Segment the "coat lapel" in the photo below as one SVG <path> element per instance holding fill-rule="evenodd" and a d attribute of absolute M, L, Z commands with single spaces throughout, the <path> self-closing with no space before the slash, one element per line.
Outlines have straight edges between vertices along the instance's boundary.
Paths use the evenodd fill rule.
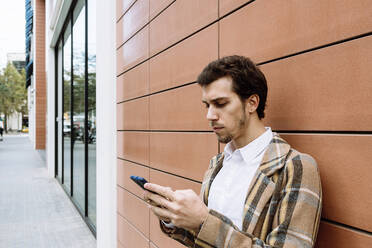
<path fill-rule="evenodd" d="M 244 212 L 243 213 L 244 216 L 242 229 L 249 233 L 253 233 L 253 231 L 261 214 L 267 203 L 271 198 L 275 190 L 275 184 L 271 177 L 275 172 L 283 167 L 288 154 L 290 148 L 289 144 L 280 138 L 278 134 L 274 133 L 273 139 L 271 141 L 264 155 L 263 159 L 250 184 L 245 202 Z"/>
<path fill-rule="evenodd" d="M 204 177 L 201 189 L 201 195 L 204 202 L 208 207 L 208 201 L 209 191 L 212 183 L 214 179 L 222 167 L 223 165 L 224 154 L 220 153 L 211 160 L 210 165 Z"/>

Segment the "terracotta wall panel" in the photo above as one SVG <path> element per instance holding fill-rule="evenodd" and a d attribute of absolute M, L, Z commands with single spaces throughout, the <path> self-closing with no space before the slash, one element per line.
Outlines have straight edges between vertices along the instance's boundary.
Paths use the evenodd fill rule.
<path fill-rule="evenodd" d="M 119 74 L 129 69 L 142 62 L 148 58 L 148 47 L 149 49 L 148 42 L 149 44 L 148 35 L 149 35 L 148 30 L 148 25 L 139 32 L 128 41 L 118 50 L 117 54 L 118 58 L 117 59 L 122 61 L 117 62 L 123 67 L 118 67 L 118 74 Z M 121 53 L 118 51 L 122 49 Z"/>
<path fill-rule="evenodd" d="M 149 127 L 149 97 L 145 97 L 134 100 L 118 104 L 117 105 L 117 126 L 118 130 L 147 130 Z"/>
<path fill-rule="evenodd" d="M 201 188 L 201 184 L 187 179 L 176 176 L 159 171 L 152 169 L 150 169 L 150 182 L 153 183 L 165 186 L 170 187 L 174 190 L 191 189 L 197 194 L 199 194 Z"/>
<path fill-rule="evenodd" d="M 138 247 L 149 248 L 149 240 L 132 225 L 129 222 L 119 215 L 117 215 L 117 220 L 118 242 L 119 242 L 125 246 L 123 247 L 129 248 Z"/>
<path fill-rule="evenodd" d="M 121 25 L 122 31 L 122 41 L 125 42 L 136 32 L 142 28 L 142 27 L 148 23 L 149 19 L 149 0 L 137 0 L 133 5 L 126 13 L 123 17 L 122 26 Z"/>
<path fill-rule="evenodd" d="M 122 18 L 117 22 L 116 27 L 116 47 L 118 48 L 123 45 L 124 41 L 123 28 L 124 25 L 123 24 L 124 18 Z"/>
<path fill-rule="evenodd" d="M 201 102 L 201 91 L 200 86 L 196 84 L 192 84 L 184 87 L 158 94 L 152 95 L 150 98 L 150 130 L 211 130 L 206 119 L 206 110 L 204 106 Z"/>
<path fill-rule="evenodd" d="M 152 19 L 163 10 L 168 7 L 171 3 L 175 2 L 175 0 L 150 0 L 150 20 Z"/>
<path fill-rule="evenodd" d="M 126 248 L 122 243 L 121 244 L 119 240 L 117 243 L 117 247 L 120 248 Z"/>
<path fill-rule="evenodd" d="M 150 242 L 150 248 L 160 248 L 158 247 L 154 244 L 155 243 Z"/>
<path fill-rule="evenodd" d="M 206 0 L 202 1 L 192 0 L 178 0 L 150 23 L 150 56 L 155 54 L 196 31 L 217 19 L 218 15 L 218 0 Z"/>
<path fill-rule="evenodd" d="M 281 136 L 285 139 L 296 149 L 302 152 L 312 155 L 316 160 L 319 167 L 322 180 L 323 198 L 323 217 L 332 220 L 372 232 L 372 215 L 372 200 L 370 196 L 372 189 L 372 175 L 370 172 L 370 161 L 372 161 L 372 153 L 369 151 L 372 146 L 372 135 L 313 135 L 282 134 Z"/>
<path fill-rule="evenodd" d="M 116 59 L 117 71 L 117 75 L 121 74 L 123 71 L 124 66 L 123 55 L 124 48 L 122 45 L 121 47 L 117 49 L 116 54 Z"/>
<path fill-rule="evenodd" d="M 132 175 L 144 177 L 148 182 L 149 180 L 149 168 L 145 166 L 140 165 L 119 159 L 117 161 L 117 183 L 120 187 L 124 188 L 139 197 L 142 197 L 143 193 L 143 190 L 130 179 L 131 174 Z"/>
<path fill-rule="evenodd" d="M 210 133 L 157 133 L 155 132 L 150 134 L 150 166 L 155 168 L 188 178 L 195 179 L 193 180 L 201 181 L 205 171 L 208 167 L 210 159 L 218 153 L 218 143 L 214 134 Z"/>
<path fill-rule="evenodd" d="M 145 202 L 141 199 L 135 196 L 119 186 L 118 185 L 117 190 L 118 210 L 117 208 L 118 213 L 131 223 L 133 225 L 147 238 L 149 237 L 149 208 Z"/>
<path fill-rule="evenodd" d="M 148 61 L 147 61 L 132 69 L 118 77 L 117 82 L 117 101 L 119 102 L 133 98 L 145 95 L 149 93 L 149 65 Z"/>
<path fill-rule="evenodd" d="M 136 2 L 136 0 L 116 0 L 117 2 L 117 7 L 116 11 L 117 19 L 121 18 L 124 13 L 131 7 L 134 2 Z"/>
<path fill-rule="evenodd" d="M 339 248 L 360 247 L 372 247 L 372 236 L 358 231 L 353 230 L 340 226 L 326 222 L 321 222 L 318 237 L 317 242 L 315 246 L 317 248 L 324 248 L 335 247 Z"/>
<path fill-rule="evenodd" d="M 215 24 L 189 38 L 182 42 L 158 55 L 150 60 L 150 92 L 154 92 L 184 84 L 196 81 L 197 77 L 204 67 L 210 62 L 218 58 L 218 26 Z"/>
<path fill-rule="evenodd" d="M 142 164 L 149 165 L 149 133 L 143 132 L 127 132 L 119 131 L 117 136 L 118 144 L 118 149 L 117 151 L 118 157 L 122 158 Z"/>
<path fill-rule="evenodd" d="M 220 24 L 220 56 L 235 54 L 245 55 L 251 57 L 257 62 L 261 62 L 276 58 L 293 53 L 350 37 L 369 32 L 372 30 L 372 6 L 369 0 L 350 1 L 344 0 L 335 1 L 331 0 L 326 0 L 322 1 L 314 0 L 303 1 L 291 0 L 285 1 L 276 0 L 272 1 L 255 1 L 222 20 Z"/>
<path fill-rule="evenodd" d="M 219 10 L 220 16 L 222 16 L 235 9 L 241 6 L 246 3 L 252 1 L 250 0 L 219 0 Z"/>
<path fill-rule="evenodd" d="M 185 248 L 185 246 L 174 240 L 170 238 L 161 231 L 158 218 L 151 212 L 150 213 L 150 240 L 159 248 L 171 248 L 169 247 L 176 248 Z"/>
<path fill-rule="evenodd" d="M 261 66 L 267 78 L 269 87 L 267 118 L 266 122 L 276 130 L 348 130 L 352 131 L 363 130 L 372 130 L 372 100 L 368 93 L 372 91 L 371 79 L 372 75 L 372 36 L 367 37 L 318 50 Z"/>

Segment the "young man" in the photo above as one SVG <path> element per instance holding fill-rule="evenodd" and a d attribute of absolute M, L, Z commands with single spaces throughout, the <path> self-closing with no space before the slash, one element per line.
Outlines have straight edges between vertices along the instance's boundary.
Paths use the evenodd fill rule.
<path fill-rule="evenodd" d="M 315 242 L 320 220 L 322 199 L 320 179 L 316 163 L 312 157 L 295 150 L 285 141 L 263 124 L 264 112 L 267 93 L 267 86 L 265 76 L 249 59 L 241 56 L 228 56 L 212 62 L 200 73 L 197 81 L 202 90 L 202 101 L 208 110 L 207 118 L 219 141 L 226 144 L 224 152 L 212 158 L 210 165 L 204 176 L 201 192 L 201 199 L 191 190 L 181 190 L 173 191 L 171 188 L 149 183 L 144 187 L 158 194 L 146 192 L 144 197 L 151 205 L 152 212 L 159 217 L 162 230 L 171 237 L 189 247 L 313 247 Z"/>

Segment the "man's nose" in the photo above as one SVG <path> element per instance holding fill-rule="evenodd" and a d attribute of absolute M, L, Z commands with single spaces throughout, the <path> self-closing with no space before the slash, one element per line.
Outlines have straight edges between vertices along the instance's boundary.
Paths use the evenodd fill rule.
<path fill-rule="evenodd" d="M 207 120 L 212 121 L 214 121 L 218 119 L 218 116 L 214 108 L 210 106 L 208 109 L 207 116 L 206 115 Z"/>

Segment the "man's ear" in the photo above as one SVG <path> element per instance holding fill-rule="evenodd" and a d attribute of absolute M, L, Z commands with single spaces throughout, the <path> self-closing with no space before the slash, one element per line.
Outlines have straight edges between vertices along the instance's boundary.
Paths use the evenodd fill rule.
<path fill-rule="evenodd" d="M 246 111 L 247 111 L 251 114 L 255 112 L 257 110 L 259 103 L 260 100 L 258 95 L 256 94 L 251 95 L 249 98 L 246 99 L 245 103 Z"/>

